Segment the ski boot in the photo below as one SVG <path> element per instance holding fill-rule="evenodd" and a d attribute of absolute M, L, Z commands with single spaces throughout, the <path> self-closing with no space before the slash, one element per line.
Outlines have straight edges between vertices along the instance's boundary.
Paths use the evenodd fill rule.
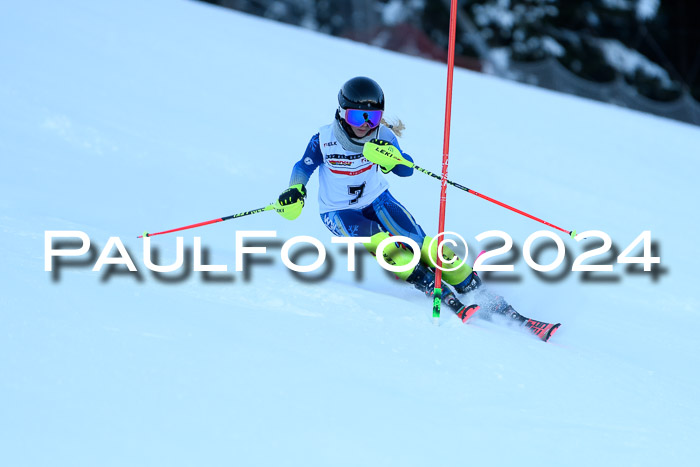
<path fill-rule="evenodd" d="M 454 286 L 455 290 L 460 294 L 466 294 L 478 289 L 482 284 L 482 282 L 476 272 L 473 272 L 470 274 L 471 278 L 468 276 L 463 283 Z"/>
<path fill-rule="evenodd" d="M 468 321 L 480 308 L 478 305 L 473 305 L 465 306 L 457 297 L 453 289 L 446 283 L 442 283 L 441 287 L 443 291 L 441 301 L 444 303 L 464 322 Z M 419 263 L 411 274 L 406 280 L 429 297 L 433 296 L 435 284 L 435 277 L 433 271 Z"/>

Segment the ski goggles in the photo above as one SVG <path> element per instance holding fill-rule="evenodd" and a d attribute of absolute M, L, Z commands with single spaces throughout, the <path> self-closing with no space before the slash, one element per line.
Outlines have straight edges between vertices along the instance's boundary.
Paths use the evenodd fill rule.
<path fill-rule="evenodd" d="M 375 128 L 380 124 L 383 112 L 382 110 L 372 110 L 350 109 L 344 109 L 340 108 L 339 111 L 340 117 L 353 127 L 360 127 L 367 122 L 371 128 Z"/>

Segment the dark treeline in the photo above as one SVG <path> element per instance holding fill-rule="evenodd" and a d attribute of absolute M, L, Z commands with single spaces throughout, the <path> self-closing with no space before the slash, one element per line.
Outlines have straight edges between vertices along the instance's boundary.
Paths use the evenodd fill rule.
<path fill-rule="evenodd" d="M 691 0 L 463 0 L 459 2 L 460 20 L 458 24 L 457 53 L 461 58 L 472 57 L 485 64 L 497 57 L 506 62 L 531 62 L 553 57 L 578 76 L 596 82 L 609 82 L 621 76 L 641 94 L 654 100 L 667 101 L 676 99 L 684 92 L 690 92 L 696 100 L 700 100 L 700 1 Z M 440 52 L 447 49 L 450 0 L 204 0 L 212 3 L 343 37 L 347 37 L 406 52 L 442 59 Z M 465 59 L 457 64 L 470 63 Z"/>

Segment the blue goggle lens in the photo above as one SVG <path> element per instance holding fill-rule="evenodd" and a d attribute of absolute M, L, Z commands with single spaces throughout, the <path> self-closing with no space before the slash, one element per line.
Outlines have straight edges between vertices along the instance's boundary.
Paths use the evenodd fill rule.
<path fill-rule="evenodd" d="M 356 127 L 361 127 L 364 123 L 368 123 L 371 128 L 378 126 L 381 121 L 383 111 L 378 110 L 345 109 L 345 113 L 344 120 L 350 125 Z"/>

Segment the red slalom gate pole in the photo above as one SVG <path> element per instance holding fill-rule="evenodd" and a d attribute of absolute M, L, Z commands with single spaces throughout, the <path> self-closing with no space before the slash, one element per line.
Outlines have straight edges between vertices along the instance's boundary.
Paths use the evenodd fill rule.
<path fill-rule="evenodd" d="M 438 238 L 444 231 L 446 203 L 446 196 L 449 156 L 449 146 L 451 119 L 452 89 L 453 83 L 453 75 L 455 51 L 456 21 L 458 3 L 457 0 L 451 0 L 450 13 L 449 39 L 447 69 L 447 82 L 444 131 L 442 171 L 439 220 L 438 233 Z M 442 273 L 441 268 L 442 264 L 440 252 L 440 243 L 438 240 L 437 245 L 438 250 L 435 277 L 433 309 L 433 320 L 434 324 L 438 324 L 440 313 L 440 309 L 442 293 L 441 285 Z"/>

